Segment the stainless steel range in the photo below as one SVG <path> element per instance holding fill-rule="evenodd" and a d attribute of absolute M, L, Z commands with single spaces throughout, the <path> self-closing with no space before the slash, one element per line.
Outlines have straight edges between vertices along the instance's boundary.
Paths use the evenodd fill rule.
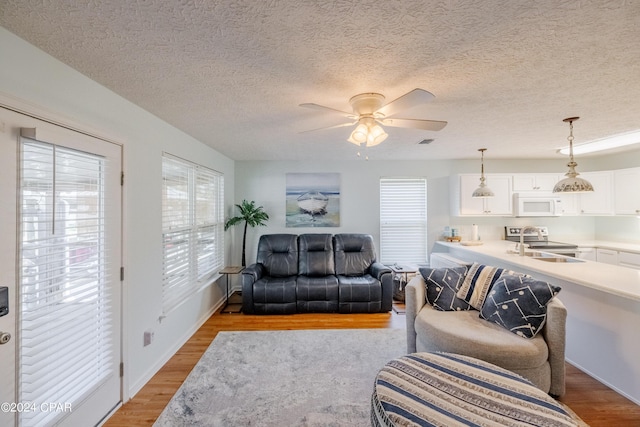
<path fill-rule="evenodd" d="M 524 227 L 523 241 L 528 248 L 571 257 L 576 257 L 578 247 L 574 244 L 552 241 L 548 240 L 548 228 L 544 226 L 526 227 L 505 226 L 505 239 L 511 241 L 519 243 L 521 240 L 521 232 Z"/>

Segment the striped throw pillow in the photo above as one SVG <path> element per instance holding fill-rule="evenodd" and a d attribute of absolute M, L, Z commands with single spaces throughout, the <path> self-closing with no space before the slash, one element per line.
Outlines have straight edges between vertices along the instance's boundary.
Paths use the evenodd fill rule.
<path fill-rule="evenodd" d="M 507 275 L 526 276 L 524 275 L 507 269 L 475 263 L 469 269 L 462 284 L 456 293 L 457 297 L 469 303 L 469 305 L 477 310 L 480 310 L 488 293 L 495 282 L 502 276 Z"/>

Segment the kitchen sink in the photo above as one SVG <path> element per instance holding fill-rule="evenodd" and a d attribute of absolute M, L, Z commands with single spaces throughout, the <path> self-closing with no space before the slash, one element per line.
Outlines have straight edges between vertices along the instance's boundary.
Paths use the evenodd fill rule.
<path fill-rule="evenodd" d="M 564 263 L 579 263 L 584 262 L 584 260 L 568 257 L 546 256 L 533 256 L 530 258 L 547 262 Z"/>
<path fill-rule="evenodd" d="M 542 252 L 538 251 L 533 251 L 527 250 L 524 252 L 524 256 L 529 257 L 541 257 L 547 255 L 551 256 L 551 254 L 543 254 Z M 509 254 L 514 254 L 518 255 L 520 251 L 516 250 L 507 250 L 508 255 Z"/>
<path fill-rule="evenodd" d="M 576 258 L 560 256 L 550 253 L 538 251 L 525 251 L 524 256 L 534 259 L 543 261 L 547 262 L 562 263 L 580 263 L 584 262 L 584 260 Z M 512 254 L 519 254 L 519 252 L 515 250 L 508 250 L 507 253 Z"/>

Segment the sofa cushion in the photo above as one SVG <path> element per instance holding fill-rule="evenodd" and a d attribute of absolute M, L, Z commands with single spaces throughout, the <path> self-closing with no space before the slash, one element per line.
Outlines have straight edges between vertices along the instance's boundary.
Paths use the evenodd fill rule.
<path fill-rule="evenodd" d="M 503 327 L 517 335 L 528 338 L 533 338 L 542 328 L 546 320 L 547 303 L 559 292 L 561 288 L 543 281 L 536 280 L 530 277 L 514 276 L 506 276 L 502 277 L 494 284 L 486 298 L 480 312 L 480 317 Z"/>
<path fill-rule="evenodd" d="M 367 313 L 380 312 L 382 307 L 382 287 L 380 281 L 368 274 L 361 276 L 338 276 L 339 286 L 339 313 Z"/>
<path fill-rule="evenodd" d="M 418 313 L 414 323 L 417 335 L 417 351 L 441 351 L 466 355 L 490 362 L 507 369 L 521 372 L 533 368 L 538 368 L 546 363 L 549 353 L 547 345 L 541 334 L 529 340 L 525 340 L 497 325 L 480 319 L 476 310 L 466 311 L 445 312 L 426 307 Z"/>
<path fill-rule="evenodd" d="M 335 269 L 333 247 L 333 240 L 331 234 L 303 234 L 298 237 L 298 248 L 299 252 L 298 267 L 298 274 L 317 277 L 331 275 L 335 275 Z"/>
<path fill-rule="evenodd" d="M 293 276 L 298 274 L 298 242 L 297 235 L 289 234 L 272 234 L 261 236 L 258 245 L 258 250 L 256 262 L 262 264 L 265 271 L 265 275 L 275 277 L 284 277 Z"/>
<path fill-rule="evenodd" d="M 443 311 L 468 310 L 472 308 L 467 302 L 457 297 L 456 293 L 464 279 L 467 269 L 466 267 L 456 267 L 454 268 L 419 268 L 420 273 L 424 279 L 426 287 L 426 298 L 427 302 L 437 309 Z"/>
<path fill-rule="evenodd" d="M 361 276 L 370 272 L 370 267 L 376 260 L 375 248 L 372 236 L 363 234 L 335 234 L 334 239 L 335 267 L 337 275 L 350 276 Z"/>
<path fill-rule="evenodd" d="M 297 307 L 298 312 L 334 312 L 338 311 L 338 301 L 339 299 L 338 280 L 336 276 L 312 277 L 302 275 L 297 277 L 296 289 Z"/>
<path fill-rule="evenodd" d="M 381 301 L 382 297 L 382 290 L 380 281 L 370 275 L 367 274 L 362 276 L 338 276 L 339 288 L 339 298 L 340 302 L 356 302 L 377 301 Z"/>
<path fill-rule="evenodd" d="M 477 310 L 480 310 L 488 292 L 497 280 L 504 275 L 525 275 L 523 274 L 502 268 L 484 265 L 479 263 L 474 263 L 469 268 L 463 282 L 460 287 L 457 293 L 457 297 L 462 299 L 468 303 Z"/>
<path fill-rule="evenodd" d="M 257 314 L 291 314 L 296 312 L 296 276 L 288 277 L 264 277 L 252 284 L 253 312 Z"/>

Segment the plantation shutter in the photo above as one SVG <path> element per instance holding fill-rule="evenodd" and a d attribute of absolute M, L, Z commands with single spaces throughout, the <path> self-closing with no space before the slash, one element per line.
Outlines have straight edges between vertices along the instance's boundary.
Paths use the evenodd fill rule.
<path fill-rule="evenodd" d="M 380 228 L 381 262 L 386 264 L 401 263 L 415 263 L 424 264 L 427 260 L 427 223 L 426 178 L 382 178 L 380 182 Z"/>
<path fill-rule="evenodd" d="M 19 349 L 19 401 L 24 402 L 66 402 L 76 404 L 98 388 L 114 368 L 117 355 L 113 354 L 111 327 L 114 320 L 111 313 L 114 302 L 112 292 L 107 284 L 109 265 L 120 261 L 107 258 L 105 247 L 105 212 L 110 212 L 109 201 L 105 199 L 105 161 L 103 157 L 24 138 L 21 140 L 20 245 L 20 303 L 21 307 Z M 38 410 L 21 412 L 20 424 L 24 426 L 47 425 L 63 414 Z"/>
<path fill-rule="evenodd" d="M 221 174 L 212 170 L 178 158 L 165 154 L 163 158 L 163 198 L 162 202 L 163 252 L 163 313 L 166 314 L 206 284 L 206 280 L 223 267 L 224 259 L 224 180 Z"/>
<path fill-rule="evenodd" d="M 222 177 L 218 173 L 206 168 L 196 168 L 196 224 L 198 236 L 197 241 L 197 277 L 201 279 L 222 268 L 224 261 L 223 246 L 218 247 L 224 237 L 224 220 L 223 203 L 224 195 Z"/>
<path fill-rule="evenodd" d="M 164 252 L 163 269 L 163 312 L 165 313 L 169 311 L 190 294 L 190 282 L 193 275 L 191 271 L 190 236 L 194 212 L 190 198 L 189 189 L 193 178 L 189 166 L 175 159 L 163 158 L 163 248 Z"/>

